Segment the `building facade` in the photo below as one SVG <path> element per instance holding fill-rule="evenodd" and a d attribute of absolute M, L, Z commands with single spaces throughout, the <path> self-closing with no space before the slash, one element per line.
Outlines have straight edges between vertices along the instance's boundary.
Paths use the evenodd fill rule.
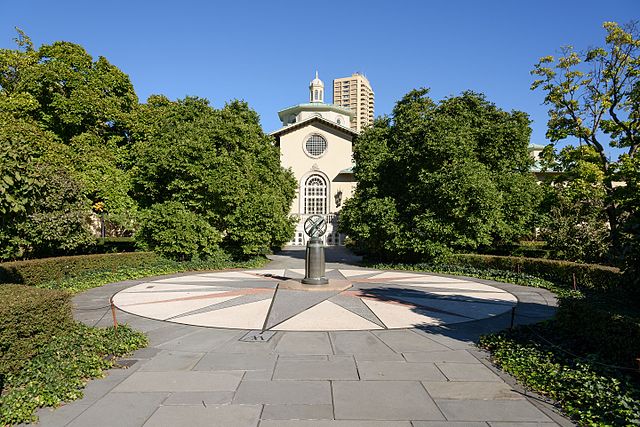
<path fill-rule="evenodd" d="M 374 93 L 369 81 L 365 76 L 359 73 L 355 73 L 349 77 L 335 79 L 333 82 L 333 104 L 347 108 L 349 108 L 354 114 L 351 124 L 351 129 L 359 133 L 365 127 L 373 123 L 374 117 Z"/>
<path fill-rule="evenodd" d="M 298 183 L 298 187 L 291 209 L 291 214 L 300 218 L 290 245 L 305 245 L 308 238 L 303 230 L 304 221 L 311 215 L 324 215 L 328 225 L 327 230 L 323 238 L 326 245 L 337 245 L 344 244 L 344 236 L 337 231 L 338 214 L 345 200 L 351 196 L 355 188 L 352 164 L 352 142 L 357 133 L 352 127 L 353 113 L 350 109 L 325 103 L 324 85 L 316 73 L 316 78 L 312 80 L 309 86 L 309 102 L 288 107 L 278 112 L 283 127 L 272 133 L 280 150 L 281 165 L 287 169 L 291 169 Z"/>

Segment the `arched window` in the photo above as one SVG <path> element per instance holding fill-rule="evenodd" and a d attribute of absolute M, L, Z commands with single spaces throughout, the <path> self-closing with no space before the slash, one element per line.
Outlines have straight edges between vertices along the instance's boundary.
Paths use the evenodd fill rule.
<path fill-rule="evenodd" d="M 304 214 L 316 214 L 323 215 L 327 213 L 327 185 L 325 180 L 321 175 L 314 174 L 307 178 L 304 185 Z"/>
<path fill-rule="evenodd" d="M 314 100 L 318 100 L 318 90 L 315 90 L 314 93 Z"/>

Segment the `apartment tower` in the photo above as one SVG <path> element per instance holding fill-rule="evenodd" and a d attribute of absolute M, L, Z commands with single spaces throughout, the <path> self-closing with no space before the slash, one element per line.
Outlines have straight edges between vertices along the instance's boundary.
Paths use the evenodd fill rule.
<path fill-rule="evenodd" d="M 354 112 L 354 116 L 351 122 L 351 129 L 359 133 L 365 127 L 373 123 L 374 117 L 374 93 L 368 80 L 362 73 L 355 73 L 350 77 L 338 78 L 333 81 L 333 104 L 348 108 Z"/>

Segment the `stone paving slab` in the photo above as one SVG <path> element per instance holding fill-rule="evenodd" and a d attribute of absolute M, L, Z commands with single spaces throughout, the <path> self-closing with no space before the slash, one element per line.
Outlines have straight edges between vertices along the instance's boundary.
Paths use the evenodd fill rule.
<path fill-rule="evenodd" d="M 164 322 L 164 325 L 158 328 L 152 330 L 146 333 L 149 340 L 150 345 L 157 346 L 176 339 L 188 334 L 195 332 L 195 331 L 192 327 L 172 324 Z"/>
<path fill-rule="evenodd" d="M 82 405 L 91 405 L 109 393 L 118 385 L 138 370 L 139 367 L 136 363 L 132 368 L 126 369 L 111 369 L 105 372 L 105 377 L 97 381 L 89 381 L 83 391 L 83 397 L 79 400 L 75 402 Z"/>
<path fill-rule="evenodd" d="M 435 363 L 449 381 L 497 381 L 501 382 L 502 380 L 498 377 L 489 369 L 484 365 L 476 363 L 471 364 L 465 363 Z"/>
<path fill-rule="evenodd" d="M 442 400 L 436 399 L 436 403 L 448 420 L 471 421 L 518 421 L 541 422 L 547 422 L 551 421 L 549 418 L 527 401 L 523 400 Z"/>
<path fill-rule="evenodd" d="M 329 338 L 328 333 L 324 332 L 288 332 L 290 333 L 285 333 L 276 347 L 276 352 L 280 353 L 307 354 L 333 354 L 333 350 Z"/>
<path fill-rule="evenodd" d="M 332 356 L 326 355 L 304 354 L 295 354 L 285 353 L 278 355 L 278 360 L 294 360 L 317 361 L 327 361 Z"/>
<path fill-rule="evenodd" d="M 332 385 L 333 389 L 335 419 L 376 420 L 444 420 L 445 418 L 419 382 L 415 381 L 334 381 Z"/>
<path fill-rule="evenodd" d="M 339 332 L 330 332 L 329 335 L 336 354 L 377 354 L 381 355 L 386 354 L 392 356 L 398 354 L 374 334 L 368 331 L 341 331 Z"/>
<path fill-rule="evenodd" d="M 163 405 L 190 405 L 192 406 L 197 405 L 208 406 L 218 404 L 229 404 L 233 400 L 234 392 L 232 391 L 215 391 L 213 392 L 177 392 L 171 393 L 167 399 L 163 403 Z"/>
<path fill-rule="evenodd" d="M 382 340 L 385 344 L 398 353 L 409 352 L 432 351 L 444 351 L 449 349 L 447 347 L 434 341 L 434 340 L 418 334 L 410 330 L 386 330 L 384 331 L 372 331 L 372 333 Z"/>
<path fill-rule="evenodd" d="M 333 356 L 328 360 L 324 361 L 302 360 L 278 360 L 273 376 L 273 380 L 359 380 L 358 373 L 355 362 L 352 356 Z"/>
<path fill-rule="evenodd" d="M 503 382 L 435 382 L 423 381 L 422 383 L 432 398 L 437 399 L 453 399 L 494 400 L 523 400 L 524 396 L 516 392 L 509 386 Z"/>
<path fill-rule="evenodd" d="M 262 420 L 333 420 L 333 406 L 329 404 L 321 405 L 303 405 L 288 404 L 284 405 L 265 405 L 261 417 Z"/>
<path fill-rule="evenodd" d="M 169 351 L 165 350 L 160 352 L 153 358 L 146 362 L 140 367 L 139 371 L 175 371 L 182 370 L 187 371 L 194 367 L 204 355 L 204 353 L 197 353 L 177 351 Z"/>
<path fill-rule="evenodd" d="M 282 335 L 276 335 L 266 342 L 244 342 L 238 340 L 248 331 L 243 331 L 243 333 L 213 349 L 212 352 L 230 354 L 252 354 L 269 355 L 275 353 L 275 349 Z"/>
<path fill-rule="evenodd" d="M 363 361 L 358 363 L 358 371 L 362 380 L 404 380 L 447 381 L 447 379 L 437 367 L 434 363 L 415 363 L 388 361 Z"/>
<path fill-rule="evenodd" d="M 413 427 L 487 427 L 487 423 L 483 422 L 478 422 L 440 421 L 413 421 L 412 424 Z"/>
<path fill-rule="evenodd" d="M 242 331 L 234 330 L 213 329 L 205 328 L 196 328 L 194 331 L 157 346 L 162 349 L 196 352 L 206 352 L 211 351 L 215 348 L 227 342 L 238 338 L 244 334 Z"/>
<path fill-rule="evenodd" d="M 135 427 L 143 425 L 146 420 L 153 414 L 160 403 L 167 397 L 167 393 L 155 392 L 149 393 L 136 393 L 134 396 L 127 393 L 112 393 L 101 399 L 77 417 L 68 425 L 71 427 L 110 427 L 114 426 L 125 427 Z"/>
<path fill-rule="evenodd" d="M 437 362 L 446 363 L 481 363 L 471 354 L 465 350 L 449 350 L 445 351 L 417 352 L 407 352 L 401 353 L 407 362 L 429 362 L 433 363 Z"/>
<path fill-rule="evenodd" d="M 357 362 L 364 361 L 393 361 L 402 362 L 406 361 L 402 355 L 403 354 L 392 352 L 389 353 L 383 352 L 379 353 L 359 353 L 353 354 L 353 356 Z"/>
<path fill-rule="evenodd" d="M 168 371 L 164 372 L 137 372 L 133 374 L 115 388 L 113 392 L 142 392 L 161 391 L 165 392 L 198 391 L 231 391 L 236 390 L 242 378 L 244 372 L 240 371 L 220 372 L 173 371 Z"/>
<path fill-rule="evenodd" d="M 287 420 L 289 421 L 279 420 L 275 421 L 269 420 L 264 420 L 260 422 L 259 427 L 411 427 L 411 423 L 407 421 L 383 421 L 361 420 Z"/>
<path fill-rule="evenodd" d="M 215 371 L 238 370 L 257 370 L 262 371 L 269 370 L 273 370 L 278 356 L 274 354 L 246 353 L 208 353 L 195 365 L 194 370 L 199 371 Z"/>
<path fill-rule="evenodd" d="M 48 427 L 62 427 L 67 425 L 90 407 L 90 404 L 81 404 L 77 401 L 57 408 L 41 408 L 36 413 L 39 418 L 39 424 Z"/>
<path fill-rule="evenodd" d="M 236 393 L 233 403 L 240 404 L 332 404 L 332 399 L 331 390 L 329 381 L 242 381 Z"/>
<path fill-rule="evenodd" d="M 205 407 L 200 405 L 198 406 L 164 406 L 159 408 L 149 419 L 144 425 L 144 427 L 176 427 L 180 426 L 191 427 L 255 427 L 258 423 L 261 410 L 261 405 L 214 405 Z"/>
<path fill-rule="evenodd" d="M 556 424 L 551 422 L 550 423 L 540 422 L 499 422 L 492 421 L 488 422 L 489 426 L 494 427 L 547 427 L 556 426 Z"/>

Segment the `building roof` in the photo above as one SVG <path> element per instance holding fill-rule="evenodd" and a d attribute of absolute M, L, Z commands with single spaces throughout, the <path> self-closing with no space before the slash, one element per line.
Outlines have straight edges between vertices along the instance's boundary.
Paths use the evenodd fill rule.
<path fill-rule="evenodd" d="M 315 116 L 304 120 L 281 128 L 277 130 L 270 133 L 270 135 L 275 136 L 277 139 L 279 136 L 299 128 L 307 125 L 315 121 L 318 121 L 333 128 L 344 132 L 353 136 L 359 135 L 358 133 L 350 128 L 340 125 L 332 121 L 326 119 L 322 117 Z"/>
<path fill-rule="evenodd" d="M 339 172 L 341 174 L 353 174 L 354 172 L 353 168 L 354 170 L 355 165 L 352 165 L 351 167 L 344 169 Z"/>
<path fill-rule="evenodd" d="M 538 144 L 531 143 L 528 147 L 529 151 L 540 150 L 544 149 L 547 146 Z"/>
<path fill-rule="evenodd" d="M 353 111 L 347 108 L 343 107 L 333 104 L 328 104 L 320 102 L 314 102 L 308 103 L 298 104 L 284 109 L 278 112 L 278 116 L 283 123 L 287 121 L 286 118 L 292 114 L 296 114 L 302 111 L 332 111 L 352 117 L 354 116 Z"/>

